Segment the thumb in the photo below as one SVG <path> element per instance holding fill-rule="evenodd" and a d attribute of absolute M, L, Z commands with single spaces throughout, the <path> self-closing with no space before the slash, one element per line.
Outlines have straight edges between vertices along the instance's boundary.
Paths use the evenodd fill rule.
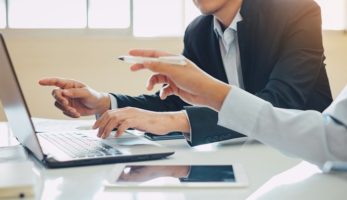
<path fill-rule="evenodd" d="M 70 98 L 84 98 L 90 96 L 90 92 L 85 88 L 72 88 L 70 89 L 64 89 L 62 92 L 63 95 Z"/>
<path fill-rule="evenodd" d="M 178 95 L 179 97 L 180 90 L 174 83 L 169 81 L 169 83 L 160 89 L 160 95 L 161 99 L 166 99 L 168 96 L 173 95 Z"/>
<path fill-rule="evenodd" d="M 158 84 L 163 84 L 172 83 L 167 76 L 160 74 L 155 74 L 153 75 L 152 75 L 149 79 L 147 83 L 147 88 L 148 90 L 152 90 L 155 85 Z"/>
<path fill-rule="evenodd" d="M 174 89 L 171 87 L 169 86 L 171 85 L 167 85 L 163 87 L 160 89 L 159 95 L 161 99 L 161 100 L 165 100 L 168 96 L 176 94 L 174 93 Z"/>

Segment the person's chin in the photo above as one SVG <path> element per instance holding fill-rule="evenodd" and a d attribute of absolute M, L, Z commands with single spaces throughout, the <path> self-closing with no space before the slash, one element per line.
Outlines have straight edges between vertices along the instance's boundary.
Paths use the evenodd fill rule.
<path fill-rule="evenodd" d="M 213 15 L 217 10 L 218 9 L 213 9 L 209 8 L 199 7 L 200 12 L 204 15 Z"/>
<path fill-rule="evenodd" d="M 214 12 L 210 10 L 204 10 L 200 9 L 201 14 L 204 15 L 213 15 Z"/>

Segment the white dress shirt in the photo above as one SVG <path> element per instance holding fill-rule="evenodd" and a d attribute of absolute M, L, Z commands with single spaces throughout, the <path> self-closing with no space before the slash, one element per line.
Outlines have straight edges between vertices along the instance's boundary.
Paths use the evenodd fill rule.
<path fill-rule="evenodd" d="M 347 88 L 346 86 L 334 102 L 322 113 L 315 111 L 306 111 L 276 108 L 269 103 L 236 87 L 233 87 L 224 101 L 220 111 L 218 124 L 225 127 L 239 132 L 277 149 L 288 155 L 296 156 L 313 163 L 321 167 L 328 161 L 347 161 Z"/>
<path fill-rule="evenodd" d="M 244 88 L 242 72 L 241 65 L 239 47 L 238 43 L 237 28 L 237 23 L 242 21 L 242 15 L 238 12 L 234 18 L 231 24 L 223 32 L 221 26 L 216 17 L 214 17 L 214 30 L 219 40 L 221 56 L 228 81 L 230 85 L 235 85 L 241 88 Z"/>

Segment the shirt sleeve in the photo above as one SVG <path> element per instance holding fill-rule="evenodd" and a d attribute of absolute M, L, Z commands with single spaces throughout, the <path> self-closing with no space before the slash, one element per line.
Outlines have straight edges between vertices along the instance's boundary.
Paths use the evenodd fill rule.
<path fill-rule="evenodd" d="M 112 96 L 114 95 L 108 94 L 111 102 L 111 109 L 110 107 L 111 110 L 119 108 L 118 107 L 118 103 L 116 97 Z"/>
<path fill-rule="evenodd" d="M 188 115 L 186 111 L 187 110 L 183 110 L 184 113 L 186 117 L 189 124 L 190 129 L 188 133 L 183 133 L 185 132 L 182 133 L 185 138 L 188 142 L 191 142 L 192 141 L 191 132 L 192 134 L 191 126 Z"/>
<path fill-rule="evenodd" d="M 275 108 L 269 103 L 234 86 L 224 101 L 221 109 L 219 113 L 219 119 L 218 124 L 227 128 L 235 130 L 281 151 L 286 154 L 301 158 L 316 164 L 321 167 L 328 161 L 347 161 L 347 127 L 344 123 L 347 119 L 336 121 L 333 112 L 328 112 L 323 114 L 316 111 L 306 111 Z M 346 98 L 338 98 L 327 110 L 332 111 L 336 105 L 340 105 L 339 113 L 342 108 L 346 114 L 347 110 L 347 87 L 344 91 Z M 341 106 L 341 102 L 344 104 Z"/>

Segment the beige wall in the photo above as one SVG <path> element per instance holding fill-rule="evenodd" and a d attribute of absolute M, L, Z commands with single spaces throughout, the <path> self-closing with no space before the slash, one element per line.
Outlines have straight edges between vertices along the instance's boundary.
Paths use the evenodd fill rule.
<path fill-rule="evenodd" d="M 323 37 L 326 57 L 327 57 L 326 61 L 327 67 L 326 65 L 328 75 L 330 82 L 332 91 L 334 98 L 340 92 L 347 83 L 347 32 L 335 32 L 332 31 L 328 32 L 324 32 Z"/>
<path fill-rule="evenodd" d="M 45 88 L 41 87 L 37 84 L 37 80 L 43 77 L 52 76 L 68 77 L 80 80 L 98 90 L 105 91 L 111 91 L 133 95 L 146 92 L 144 85 L 150 73 L 133 73 L 128 70 L 129 64 L 122 63 L 114 59 L 119 55 L 126 54 L 129 49 L 137 47 L 140 48 L 152 48 L 165 50 L 176 53 L 180 53 L 182 48 L 182 38 L 176 38 L 156 39 L 136 38 L 121 36 L 116 37 L 112 32 L 95 32 L 91 33 L 86 31 L 61 31 L 56 33 L 49 31 L 39 31 L 33 32 L 20 30 L 16 31 L 3 31 L 11 56 L 31 112 L 34 117 L 65 118 L 53 105 L 53 100 L 50 94 L 51 88 Z M 324 34 L 324 44 L 326 49 L 327 61 L 327 68 L 334 96 L 338 93 L 347 82 L 347 35 L 340 32 L 329 32 Z M 4 120 L 4 115 L 0 104 L 0 120 Z"/>

